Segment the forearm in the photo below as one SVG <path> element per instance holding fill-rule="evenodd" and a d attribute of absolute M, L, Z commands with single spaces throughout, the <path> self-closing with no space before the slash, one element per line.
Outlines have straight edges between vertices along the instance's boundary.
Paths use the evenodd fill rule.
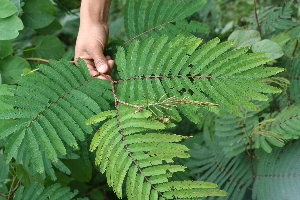
<path fill-rule="evenodd" d="M 111 0 L 82 0 L 81 4 L 80 13 L 80 23 L 83 24 L 88 23 L 86 24 L 95 23 L 107 23 L 108 16 L 110 4 Z"/>
<path fill-rule="evenodd" d="M 91 76 L 101 78 L 105 78 L 100 74 L 110 73 L 113 67 L 114 62 L 110 57 L 103 54 L 104 49 L 107 43 L 109 28 L 107 22 L 109 11 L 110 4 L 111 0 L 81 0 L 80 17 L 80 25 L 76 42 L 75 51 L 75 60 L 79 58 L 83 59 L 86 63 L 89 70 Z"/>

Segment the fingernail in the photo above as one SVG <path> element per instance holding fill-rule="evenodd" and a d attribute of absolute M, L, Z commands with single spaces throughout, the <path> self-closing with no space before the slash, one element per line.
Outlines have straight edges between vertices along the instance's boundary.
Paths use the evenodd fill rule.
<path fill-rule="evenodd" d="M 98 72 L 102 73 L 106 73 L 108 70 L 108 66 L 106 65 L 100 65 L 98 68 Z"/>

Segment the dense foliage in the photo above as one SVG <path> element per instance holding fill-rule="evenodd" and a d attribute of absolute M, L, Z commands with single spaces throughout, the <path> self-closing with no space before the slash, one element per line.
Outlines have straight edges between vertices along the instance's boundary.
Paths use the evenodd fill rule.
<path fill-rule="evenodd" d="M 240 0 L 209 0 L 164 1 L 150 0 L 113 0 L 110 16 L 110 42 L 105 50 L 117 61 L 114 71 L 105 81 L 90 77 L 84 62 L 80 60 L 78 66 L 72 65 L 74 43 L 78 29 L 78 13 L 79 1 L 19 0 L 2 0 L 0 8 L 0 189 L 0 199 L 188 199 L 200 197 L 204 199 L 267 200 L 296 199 L 299 195 L 299 174 L 298 169 L 300 128 L 299 123 L 300 53 L 299 49 L 300 27 L 299 21 L 300 1 Z"/>

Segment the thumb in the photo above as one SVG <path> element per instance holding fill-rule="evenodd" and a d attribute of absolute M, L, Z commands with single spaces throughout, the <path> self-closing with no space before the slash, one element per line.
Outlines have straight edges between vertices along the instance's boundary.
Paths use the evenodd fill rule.
<path fill-rule="evenodd" d="M 94 59 L 94 63 L 97 71 L 100 73 L 107 73 L 109 69 L 106 57 L 102 54 L 100 54 L 94 57 L 97 59 Z"/>

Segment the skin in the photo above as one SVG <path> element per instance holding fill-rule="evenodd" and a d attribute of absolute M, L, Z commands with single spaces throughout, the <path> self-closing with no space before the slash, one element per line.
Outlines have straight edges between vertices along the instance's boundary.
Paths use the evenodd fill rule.
<path fill-rule="evenodd" d="M 107 21 L 109 10 L 111 0 L 82 0 L 81 4 L 80 13 L 80 25 L 75 48 L 75 62 L 78 58 L 82 58 L 86 62 L 91 76 L 103 79 L 106 79 L 100 74 L 109 74 L 113 68 L 114 62 L 110 56 L 105 56 L 103 53 L 105 45 L 106 46 L 108 38 L 109 28 L 107 24 Z"/>

